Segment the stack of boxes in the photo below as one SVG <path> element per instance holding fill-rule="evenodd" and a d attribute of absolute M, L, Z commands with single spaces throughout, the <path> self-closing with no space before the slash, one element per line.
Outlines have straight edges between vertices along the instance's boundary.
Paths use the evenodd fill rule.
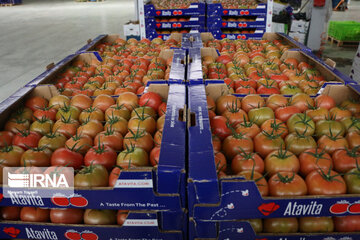
<path fill-rule="evenodd" d="M 207 3 L 207 26 L 208 32 L 212 33 L 216 39 L 223 39 L 225 38 L 233 40 L 238 39 L 246 40 L 247 39 L 260 39 L 266 30 L 267 4 L 263 3 L 257 4 L 256 8 L 232 9 L 222 7 L 224 6 L 220 3 L 213 3 L 211 1 Z"/>
<path fill-rule="evenodd" d="M 293 38 L 297 41 L 303 44 L 306 44 L 307 33 L 308 33 L 310 23 L 309 21 L 301 20 L 295 20 L 295 19 L 291 21 L 291 25 L 290 29 L 289 36 Z"/>
<path fill-rule="evenodd" d="M 149 3 L 144 5 L 145 24 L 146 38 L 150 39 L 159 38 L 166 40 L 168 39 L 171 33 L 178 33 L 201 32 L 205 32 L 205 3 L 200 2 L 198 3 L 192 3 L 188 8 L 180 9 L 156 9 L 153 4 Z"/>
<path fill-rule="evenodd" d="M 358 49 L 353 61 L 352 69 L 350 74 L 350 78 L 351 78 L 357 82 L 360 83 L 360 44 L 358 48 Z"/>

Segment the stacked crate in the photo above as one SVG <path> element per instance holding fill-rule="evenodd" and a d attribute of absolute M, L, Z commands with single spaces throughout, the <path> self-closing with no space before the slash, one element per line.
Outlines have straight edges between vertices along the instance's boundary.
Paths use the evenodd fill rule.
<path fill-rule="evenodd" d="M 246 40 L 247 39 L 261 39 L 262 35 L 266 32 L 267 4 L 265 3 L 253 3 L 247 6 L 246 1 L 242 4 L 238 4 L 227 5 L 225 0 L 223 1 L 212 3 L 216 1 L 209 0 L 207 4 L 207 20 L 206 18 L 208 32 L 212 33 L 216 39 L 225 39 L 225 38 L 233 40 L 238 39 Z"/>
<path fill-rule="evenodd" d="M 154 5 L 150 3 L 144 5 L 145 25 L 146 38 L 151 39 L 157 38 L 168 39 L 171 33 L 178 33 L 201 32 L 205 32 L 205 3 L 201 2 L 193 3 L 185 8 L 169 9 L 156 9 Z"/>

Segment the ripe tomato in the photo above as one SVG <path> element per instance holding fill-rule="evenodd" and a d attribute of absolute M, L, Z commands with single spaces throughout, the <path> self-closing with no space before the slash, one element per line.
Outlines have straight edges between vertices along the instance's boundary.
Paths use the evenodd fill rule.
<path fill-rule="evenodd" d="M 135 108 L 136 108 L 138 104 L 138 98 L 136 94 L 131 92 L 123 92 L 125 93 L 121 93 L 117 99 L 116 102 L 118 105 L 122 105 L 126 107 L 128 110 L 132 111 L 134 107 Z"/>
<path fill-rule="evenodd" d="M 260 130 L 259 126 L 252 121 L 247 121 L 245 118 L 244 121 L 242 123 L 238 124 L 236 129 L 235 131 L 240 134 L 242 134 L 250 138 L 254 138 L 257 134 L 259 134 L 261 130 Z"/>
<path fill-rule="evenodd" d="M 53 97 L 49 100 L 49 104 L 47 104 L 57 110 L 58 109 L 63 107 L 68 106 L 70 105 L 70 101 L 69 97 L 62 95 L 58 95 Z"/>
<path fill-rule="evenodd" d="M 89 137 L 94 138 L 96 135 L 104 130 L 102 123 L 96 120 L 89 120 L 91 121 L 85 122 L 78 128 L 76 133 L 81 135 L 82 134 L 88 135 Z M 105 131 L 107 128 L 106 123 L 105 125 Z M 115 127 L 114 130 L 116 130 Z"/>
<path fill-rule="evenodd" d="M 360 104 L 357 100 L 353 100 L 349 99 L 351 100 L 346 100 L 341 103 L 340 106 L 341 107 L 343 107 L 351 111 L 354 115 L 360 113 Z"/>
<path fill-rule="evenodd" d="M 63 134 L 55 132 L 50 132 L 50 133 L 45 135 L 40 139 L 38 143 L 38 147 L 46 147 L 53 151 L 64 146 L 67 139 L 66 138 Z"/>
<path fill-rule="evenodd" d="M 78 152 L 76 151 L 82 147 L 78 145 L 78 149 L 76 149 L 76 146 L 73 146 L 72 150 L 65 147 L 64 147 L 57 149 L 54 152 L 51 156 L 51 164 L 52 166 L 56 166 L 73 167 L 76 171 L 76 169 L 80 169 L 84 164 L 83 156 Z"/>
<path fill-rule="evenodd" d="M 333 221 L 331 217 L 302 217 L 300 218 L 299 219 L 299 231 L 305 233 L 312 233 L 317 232 L 315 233 L 328 232 L 333 232 L 334 230 L 334 225 Z"/>
<path fill-rule="evenodd" d="M 280 149 L 270 152 L 266 157 L 264 161 L 265 165 L 265 171 L 271 176 L 281 171 L 282 172 L 292 172 L 296 173 L 299 171 L 300 165 L 298 158 L 291 152 L 287 150 L 283 150 L 281 147 Z"/>
<path fill-rule="evenodd" d="M 354 132 L 350 132 L 346 135 L 346 139 L 348 143 L 350 148 L 355 148 L 359 146 L 360 146 L 360 133 L 353 131 Z"/>
<path fill-rule="evenodd" d="M 319 147 L 320 148 L 324 149 L 327 152 L 331 154 L 340 149 L 345 149 L 349 147 L 347 140 L 343 137 L 342 136 L 334 135 L 332 133 L 329 135 L 324 135 L 319 138 L 317 143 Z"/>
<path fill-rule="evenodd" d="M 222 145 L 222 150 L 227 158 L 229 159 L 233 159 L 237 154 L 243 152 L 248 153 L 253 152 L 254 145 L 252 139 L 248 137 L 241 134 L 233 133 L 233 134 L 225 138 Z"/>
<path fill-rule="evenodd" d="M 249 112 L 251 109 L 256 108 L 260 108 L 264 106 L 265 106 L 265 101 L 261 96 L 257 95 L 248 95 L 244 97 L 241 102 L 242 102 L 242 108 L 245 112 Z"/>
<path fill-rule="evenodd" d="M 122 226 L 124 224 L 126 220 L 128 215 L 128 211 L 122 210 L 118 210 L 117 215 L 117 224 Z"/>
<path fill-rule="evenodd" d="M 20 166 L 20 163 L 21 157 L 24 152 L 24 151 L 21 147 L 15 146 L 6 146 L 0 149 L 0 160 L 1 164 L 2 164 L 9 167 L 16 167 Z"/>
<path fill-rule="evenodd" d="M 334 217 L 334 219 L 335 231 L 340 232 L 359 232 L 360 230 L 360 215 L 352 215 L 348 216 Z"/>
<path fill-rule="evenodd" d="M 107 130 L 99 133 L 94 139 L 94 145 L 101 145 L 108 146 L 114 150 L 115 151 L 119 151 L 123 149 L 123 138 L 121 134 L 109 128 Z"/>
<path fill-rule="evenodd" d="M 326 172 L 333 168 L 333 162 L 331 156 L 322 149 L 318 148 L 314 148 L 312 149 L 308 149 L 303 152 L 299 155 L 300 169 L 300 173 L 304 176 L 308 175 L 311 171 L 321 168 L 325 172 Z"/>
<path fill-rule="evenodd" d="M 138 115 L 134 117 L 131 118 L 128 123 L 128 129 L 132 129 L 130 130 L 135 131 L 141 130 L 139 131 L 145 131 L 153 135 L 156 129 L 156 123 L 154 119 L 150 115 L 146 114 L 143 113 L 142 115 Z"/>
<path fill-rule="evenodd" d="M 61 209 L 51 209 L 50 212 L 50 219 L 52 223 L 61 224 L 79 224 L 83 223 L 83 217 L 84 211 L 83 209 L 69 208 L 65 208 Z"/>
<path fill-rule="evenodd" d="M 280 107 L 275 110 L 275 118 L 280 120 L 284 122 L 285 122 L 293 115 L 297 113 L 301 113 L 300 109 L 298 107 L 294 106 L 286 106 L 284 107 Z"/>
<path fill-rule="evenodd" d="M 298 175 L 294 172 L 283 171 L 279 171 L 270 178 L 268 182 L 269 188 L 269 192 L 271 196 L 280 196 L 284 197 L 297 196 L 302 196 L 307 194 L 307 186 L 304 180 Z"/>
<path fill-rule="evenodd" d="M 110 210 L 106 209 L 100 210 L 90 209 L 86 209 L 84 213 L 84 223 L 90 225 L 113 225 L 117 223 L 117 219 L 116 212 L 115 210 Z"/>
<path fill-rule="evenodd" d="M 291 97 L 291 98 L 289 101 L 289 102 L 291 106 L 295 106 L 302 112 L 303 112 L 309 108 L 309 106 L 313 107 L 315 104 L 313 99 L 308 95 L 304 93 L 298 93 Z"/>
<path fill-rule="evenodd" d="M 33 97 L 32 97 L 26 100 L 25 105 L 26 107 L 30 108 L 33 112 L 37 110 L 37 109 L 41 109 L 47 107 L 48 105 L 48 100 L 45 99 L 45 98 L 37 96 Z"/>
<path fill-rule="evenodd" d="M 230 124 L 225 117 L 221 116 L 215 116 L 210 120 L 210 124 L 213 134 L 214 134 L 220 138 L 222 140 L 223 140 L 232 133 L 229 127 L 230 125 L 228 124 Z"/>
<path fill-rule="evenodd" d="M 332 156 L 334 163 L 334 170 L 341 173 L 344 173 L 358 166 L 360 166 L 360 156 L 358 152 L 358 148 L 355 148 L 351 150 L 347 149 L 340 149 L 333 152 Z"/>
<path fill-rule="evenodd" d="M 42 119 L 44 117 L 53 121 L 57 120 L 56 119 L 57 109 L 53 108 L 55 107 L 50 106 L 50 107 L 43 108 L 41 109 L 37 109 L 33 114 L 33 119 L 37 120 L 38 119 Z"/>
<path fill-rule="evenodd" d="M 99 94 L 94 100 L 92 106 L 97 108 L 104 112 L 105 112 L 106 108 L 107 109 L 111 106 L 115 104 L 115 100 L 110 96 L 109 95 Z"/>
<path fill-rule="evenodd" d="M 46 167 L 50 165 L 50 160 L 52 153 L 52 151 L 45 147 L 38 148 L 37 146 L 37 148 L 33 148 L 26 151 L 22 154 L 20 163 L 22 167 L 23 166 L 31 166 L 42 167 Z"/>
<path fill-rule="evenodd" d="M 332 195 L 345 194 L 346 192 L 346 184 L 344 180 L 337 172 L 330 170 L 326 172 L 325 172 L 321 169 L 316 169 L 318 170 L 314 170 L 307 175 L 305 180 L 308 188 L 308 191 L 309 195 Z"/>
<path fill-rule="evenodd" d="M 285 145 L 284 141 L 279 134 L 275 135 L 276 134 L 269 134 L 263 131 L 261 132 L 255 136 L 254 141 L 254 149 L 260 156 L 264 158 L 270 153 L 275 150 L 281 149 L 279 148 L 285 149 Z"/>
<path fill-rule="evenodd" d="M 16 221 L 20 219 L 20 215 L 21 207 L 11 206 L 5 206 L 0 208 L 0 216 L 2 220 L 12 221 Z"/>
<path fill-rule="evenodd" d="M 74 106 L 81 110 L 83 110 L 91 107 L 93 102 L 91 98 L 89 96 L 82 94 L 78 94 L 71 98 L 70 105 Z"/>
<path fill-rule="evenodd" d="M 269 119 L 264 122 L 261 126 L 261 130 L 266 132 L 270 134 L 273 132 L 276 135 L 280 134 L 282 138 L 286 137 L 286 136 L 288 133 L 288 129 L 285 123 L 279 120 L 274 118 L 275 119 Z"/>
<path fill-rule="evenodd" d="M 227 111 L 233 112 L 239 109 L 241 109 L 241 102 L 240 98 L 238 98 L 232 95 L 223 95 L 218 98 L 216 102 L 216 110 L 219 115 L 223 114 L 226 110 Z"/>
<path fill-rule="evenodd" d="M 49 215 L 50 211 L 49 209 L 45 209 L 32 207 L 24 207 L 21 209 L 20 216 L 21 221 L 26 222 L 47 222 L 50 220 L 50 216 Z"/>
<path fill-rule="evenodd" d="M 123 151 L 119 153 L 116 164 L 119 165 L 126 165 L 143 166 L 147 166 L 149 165 L 149 161 L 147 152 L 143 149 L 138 147 L 130 146 L 126 145 L 126 150 Z"/>
<path fill-rule="evenodd" d="M 76 134 L 70 138 L 66 141 L 65 146 L 69 149 L 75 149 L 77 146 L 78 148 L 78 152 L 84 155 L 93 145 L 93 143 L 92 138 L 87 135 L 83 134 Z"/>
<path fill-rule="evenodd" d="M 102 165 L 97 164 L 93 165 L 88 166 L 84 167 L 75 175 L 74 180 L 74 186 L 77 187 L 83 187 L 87 188 L 96 187 L 107 187 L 108 185 L 108 172 L 106 168 Z"/>
<path fill-rule="evenodd" d="M 332 97 L 325 95 L 320 95 L 315 98 L 315 106 L 324 108 L 328 110 L 336 106 L 336 102 L 335 101 Z"/>
<path fill-rule="evenodd" d="M 150 153 L 150 162 L 151 166 L 155 166 L 158 165 L 160 156 L 160 147 L 156 147 L 152 149 Z"/>
<path fill-rule="evenodd" d="M 149 153 L 153 147 L 154 144 L 152 136 L 147 132 L 143 130 L 138 129 L 135 131 L 131 130 L 124 136 L 123 147 L 125 149 L 131 146 L 140 148 L 144 149 L 147 153 Z"/>
<path fill-rule="evenodd" d="M 12 144 L 12 142 L 14 135 L 12 132 L 8 131 L 1 131 L 0 134 L 0 147 L 8 146 Z"/>
<path fill-rule="evenodd" d="M 233 173 L 237 174 L 244 171 L 249 171 L 253 170 L 257 172 L 262 174 L 264 171 L 264 162 L 262 158 L 256 153 L 246 153 L 245 151 L 238 154 L 232 159 L 231 164 L 231 168 Z"/>
<path fill-rule="evenodd" d="M 97 146 L 92 147 L 86 154 L 84 157 L 84 165 L 86 166 L 95 165 L 101 165 L 105 167 L 108 171 L 112 169 L 114 166 L 116 161 L 117 155 L 115 151 L 110 147 L 105 145 L 101 145 L 100 141 Z"/>
<path fill-rule="evenodd" d="M 14 132 L 12 133 L 16 133 L 20 131 L 28 130 L 30 126 L 30 124 L 29 120 L 25 119 L 18 119 L 15 118 L 8 120 L 5 124 L 4 130 Z"/>
<path fill-rule="evenodd" d="M 24 150 L 28 150 L 26 149 L 37 147 L 39 141 L 41 137 L 41 136 L 39 133 L 27 130 L 23 131 L 19 131 L 18 134 L 17 132 L 13 139 L 12 144 L 23 148 Z"/>
<path fill-rule="evenodd" d="M 311 118 L 314 122 L 317 122 L 321 120 L 325 120 L 329 115 L 329 113 L 327 109 L 322 107 L 316 107 L 312 108 L 309 108 L 309 109 L 305 111 L 305 114 Z"/>
<path fill-rule="evenodd" d="M 296 233 L 298 230 L 298 222 L 297 218 L 267 218 L 269 219 L 264 219 L 264 232 L 271 233 Z"/>
<path fill-rule="evenodd" d="M 274 95 L 269 96 L 266 101 L 266 106 L 270 108 L 274 111 L 278 108 L 287 106 L 288 102 L 287 98 L 281 95 L 276 94 L 272 94 Z"/>
<path fill-rule="evenodd" d="M 147 92 L 140 97 L 139 101 L 139 105 L 142 106 L 148 106 L 152 108 L 157 112 L 159 108 L 159 107 L 162 103 L 162 99 L 160 95 L 156 93 L 152 92 Z"/>

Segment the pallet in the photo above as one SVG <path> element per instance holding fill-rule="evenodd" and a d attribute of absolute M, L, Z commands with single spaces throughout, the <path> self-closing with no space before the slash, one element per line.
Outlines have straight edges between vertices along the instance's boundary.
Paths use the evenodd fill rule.
<path fill-rule="evenodd" d="M 338 40 L 330 36 L 329 35 L 328 40 L 329 40 L 331 45 L 333 45 L 333 43 L 336 43 L 337 47 L 358 47 L 360 41 L 344 41 Z"/>

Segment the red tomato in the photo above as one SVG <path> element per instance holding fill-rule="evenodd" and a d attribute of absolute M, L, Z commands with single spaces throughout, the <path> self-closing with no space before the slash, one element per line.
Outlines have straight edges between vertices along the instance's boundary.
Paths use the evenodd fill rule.
<path fill-rule="evenodd" d="M 51 165 L 53 166 L 57 166 L 72 167 L 75 169 L 80 169 L 84 164 L 83 156 L 78 152 L 74 149 L 69 149 L 64 147 L 58 149 L 54 151 L 51 157 Z M 81 148 L 81 146 L 78 147 Z"/>
<path fill-rule="evenodd" d="M 280 196 L 284 197 L 295 196 L 302 196 L 307 194 L 307 186 L 305 182 L 300 176 L 293 172 L 278 172 L 272 176 L 269 180 L 268 182 L 270 195 L 273 196 Z"/>
<path fill-rule="evenodd" d="M 222 116 L 215 116 L 210 120 L 210 124 L 212 129 L 212 132 L 222 140 L 223 140 L 232 133 L 228 126 L 229 124 L 226 118 Z"/>
<path fill-rule="evenodd" d="M 346 185 L 344 180 L 337 172 L 329 170 L 330 171 L 325 172 L 321 169 L 316 169 L 318 170 L 314 170 L 308 174 L 305 180 L 308 187 L 308 191 L 309 195 L 332 195 L 345 194 L 346 192 Z"/>
<path fill-rule="evenodd" d="M 30 148 L 34 148 L 38 146 L 38 143 L 42 136 L 39 133 L 31 131 L 26 130 L 24 131 L 19 131 L 14 137 L 12 141 L 12 144 L 23 148 L 25 150 L 29 149 Z"/>
<path fill-rule="evenodd" d="M 151 107 L 157 112 L 159 107 L 162 103 L 162 99 L 160 95 L 156 93 L 152 92 L 147 92 L 140 97 L 139 101 L 139 105 L 142 106 L 147 106 Z"/>
<path fill-rule="evenodd" d="M 45 209 L 32 207 L 24 207 L 21 209 L 20 216 L 21 221 L 28 222 L 48 222 L 50 219 L 49 213 L 50 211 L 49 209 Z"/>
<path fill-rule="evenodd" d="M 299 155 L 300 169 L 300 173 L 304 176 L 308 175 L 308 174 L 314 170 L 321 168 L 322 170 L 326 172 L 330 169 L 332 169 L 333 163 L 331 156 L 323 150 L 319 148 L 311 149 L 306 150 Z"/>
<path fill-rule="evenodd" d="M 152 149 L 150 153 L 150 163 L 153 167 L 154 166 L 158 165 L 160 156 L 160 147 L 156 147 Z"/>
<path fill-rule="evenodd" d="M 12 132 L 8 131 L 1 131 L 0 134 L 0 147 L 8 146 L 12 144 L 12 142 L 14 135 Z"/>
<path fill-rule="evenodd" d="M 343 173 L 347 172 L 352 169 L 358 167 L 356 166 L 360 166 L 360 156 L 358 152 L 358 148 L 355 148 L 351 150 L 347 149 L 340 149 L 335 151 L 332 155 L 332 156 L 334 163 L 334 170 L 338 172 Z"/>
<path fill-rule="evenodd" d="M 108 146 L 99 144 L 99 145 L 92 148 L 87 152 L 84 158 L 84 162 L 85 166 L 89 166 L 95 164 L 103 165 L 107 170 L 111 170 L 114 166 L 116 162 L 117 156 L 116 152 L 111 148 Z"/>
<path fill-rule="evenodd" d="M 337 232 L 359 232 L 360 230 L 360 215 L 350 215 L 352 216 L 348 216 L 334 217 L 334 221 L 335 229 Z"/>
<path fill-rule="evenodd" d="M 79 224 L 83 223 L 83 217 L 84 211 L 83 209 L 69 208 L 66 208 L 62 209 L 51 209 L 50 212 L 50 219 L 52 223 L 61 224 Z"/>
<path fill-rule="evenodd" d="M 284 107 L 280 107 L 275 110 L 275 117 L 283 122 L 285 122 L 293 115 L 297 113 L 301 113 L 301 111 L 298 107 L 294 106 L 286 106 Z"/>
<path fill-rule="evenodd" d="M 48 105 L 48 100 L 42 97 L 35 96 L 30 98 L 25 102 L 25 106 L 31 109 L 33 112 L 37 110 L 37 109 L 41 109 L 47 107 Z"/>

